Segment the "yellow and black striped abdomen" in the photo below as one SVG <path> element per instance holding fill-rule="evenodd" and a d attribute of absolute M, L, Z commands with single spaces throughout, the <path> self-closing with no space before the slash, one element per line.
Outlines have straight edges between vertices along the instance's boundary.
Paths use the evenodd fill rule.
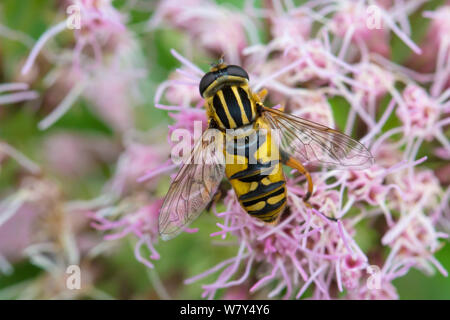
<path fill-rule="evenodd" d="M 227 134 L 227 144 L 225 152 L 226 160 L 226 167 L 225 171 L 228 178 L 233 187 L 241 205 L 247 213 L 267 223 L 276 223 L 286 204 L 286 185 L 278 150 L 278 146 L 272 143 L 272 138 L 270 128 L 263 118 L 258 118 L 254 124 L 237 131 L 236 137 Z"/>
<path fill-rule="evenodd" d="M 207 103 L 209 107 L 209 113 L 222 129 L 235 129 L 249 124 L 253 122 L 257 116 L 255 102 L 250 98 L 251 96 L 247 85 L 235 84 L 237 85 L 229 85 L 223 86 L 218 90 L 211 97 L 207 98 Z"/>

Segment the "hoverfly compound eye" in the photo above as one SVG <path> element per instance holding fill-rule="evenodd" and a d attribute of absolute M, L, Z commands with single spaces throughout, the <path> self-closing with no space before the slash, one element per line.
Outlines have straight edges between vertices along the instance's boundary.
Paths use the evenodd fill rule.
<path fill-rule="evenodd" d="M 216 76 L 213 72 L 209 72 L 205 74 L 201 80 L 199 86 L 200 95 L 203 97 L 203 94 L 204 92 L 210 85 L 212 83 L 216 80 Z"/>
<path fill-rule="evenodd" d="M 204 75 L 200 82 L 199 86 L 199 90 L 202 97 L 204 97 L 204 94 L 213 83 L 217 80 L 216 85 L 220 85 L 228 81 L 237 81 L 242 82 L 242 78 L 243 79 L 249 80 L 249 77 L 246 71 L 242 68 L 238 66 L 234 65 L 222 67 L 221 68 L 217 67 L 212 68 L 212 70 Z"/>
<path fill-rule="evenodd" d="M 227 71 L 228 75 L 240 77 L 244 78 L 248 80 L 249 80 L 249 78 L 248 74 L 244 69 L 239 66 L 234 65 L 230 65 L 227 67 Z"/>

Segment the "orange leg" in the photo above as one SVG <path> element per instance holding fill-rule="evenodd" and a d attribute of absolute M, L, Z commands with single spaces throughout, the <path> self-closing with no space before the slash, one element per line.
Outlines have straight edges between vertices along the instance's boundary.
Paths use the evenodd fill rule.
<path fill-rule="evenodd" d="M 262 103 L 267 95 L 268 93 L 267 88 L 266 90 L 265 88 L 261 90 L 256 94 L 253 95 L 256 96 L 257 99 L 256 100 Z M 284 112 L 285 107 L 283 106 L 278 109 L 279 110 L 283 112 Z M 280 103 L 283 105 L 284 105 L 284 103 Z"/>
<path fill-rule="evenodd" d="M 304 202 L 307 207 L 312 208 L 311 203 L 310 205 L 307 201 L 311 196 L 313 192 L 313 186 L 312 179 L 309 173 L 300 162 L 291 157 L 289 157 L 285 162 L 285 164 L 294 169 L 295 169 L 306 177 L 308 184 L 308 190 L 304 197 L 303 198 Z M 328 219 L 335 222 L 338 221 L 336 218 L 330 217 L 322 213 L 320 214 L 322 215 Z"/>
<path fill-rule="evenodd" d="M 260 101 L 264 101 L 264 100 L 268 93 L 267 89 L 263 88 L 265 89 L 260 90 L 257 94 L 260 100 Z"/>
<path fill-rule="evenodd" d="M 303 198 L 303 199 L 306 204 L 308 200 L 311 196 L 313 192 L 313 184 L 312 179 L 309 173 L 300 162 L 291 157 L 289 157 L 285 163 L 285 164 L 294 169 L 295 169 L 306 177 L 308 184 L 308 190 L 306 194 Z"/>
<path fill-rule="evenodd" d="M 222 196 L 223 196 L 223 193 L 219 188 L 214 195 L 212 199 L 209 203 L 205 209 L 206 211 L 211 212 L 211 209 L 214 203 L 218 203 Z"/>

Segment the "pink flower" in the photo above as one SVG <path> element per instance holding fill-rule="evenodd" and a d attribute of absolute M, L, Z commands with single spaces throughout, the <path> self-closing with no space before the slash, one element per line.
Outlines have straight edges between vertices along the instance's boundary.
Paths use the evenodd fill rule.
<path fill-rule="evenodd" d="M 160 168 L 160 164 L 169 156 L 165 147 L 157 145 L 145 144 L 135 137 L 127 140 L 125 152 L 119 158 L 115 174 L 110 184 L 113 191 L 118 195 L 126 195 L 134 192 L 137 190 L 154 187 L 158 180 L 154 179 L 144 184 L 139 181 L 143 176 Z M 145 179 L 148 180 L 149 176 Z"/>
<path fill-rule="evenodd" d="M 341 274 L 343 286 L 349 290 L 353 290 L 359 286 L 360 279 L 365 271 L 366 262 L 359 258 L 354 259 L 351 255 L 349 255 L 343 259 L 340 266 L 341 270 Z"/>
<path fill-rule="evenodd" d="M 135 246 L 135 255 L 138 261 L 150 268 L 154 267 L 153 263 L 149 260 L 157 260 L 161 257 L 153 245 L 158 241 L 159 234 L 158 231 L 158 214 L 162 201 L 158 200 L 147 204 L 149 199 L 143 194 L 136 194 L 129 198 L 124 198 L 120 204 L 116 206 L 113 203 L 109 208 L 107 205 L 96 212 L 91 212 L 89 215 L 94 221 L 90 224 L 95 228 L 102 231 L 110 231 L 112 232 L 105 236 L 105 240 L 116 240 L 124 237 L 132 233 L 138 240 Z M 150 251 L 150 255 L 141 253 L 143 246 Z"/>
<path fill-rule="evenodd" d="M 173 24 L 178 28 L 182 29 L 187 28 L 191 25 L 196 22 L 195 17 L 188 19 L 181 19 L 180 17 L 187 11 L 193 8 L 200 7 L 211 4 L 211 2 L 203 0 L 189 0 L 181 2 L 174 0 L 169 0 L 165 1 L 160 1 L 158 5 L 157 9 L 152 18 L 149 22 L 150 27 L 154 28 L 166 21 Z"/>
<path fill-rule="evenodd" d="M 29 85 L 25 83 L 5 83 L 0 85 L 0 107 L 9 104 L 15 103 L 32 100 L 37 99 L 38 95 L 34 90 L 29 90 Z"/>
<path fill-rule="evenodd" d="M 93 283 L 97 275 L 95 271 L 88 262 L 94 255 L 102 251 L 93 250 L 100 240 L 87 229 L 87 220 L 85 216 L 70 209 L 70 205 L 66 203 L 59 185 L 50 179 L 28 176 L 23 179 L 19 188 L 0 202 L 0 271 L 8 273 L 13 271 L 13 266 L 8 263 L 27 259 L 33 264 L 44 271 L 38 275 L 34 281 L 25 282 L 18 293 L 12 286 L 8 288 L 14 298 L 42 299 L 61 298 L 74 298 L 84 296 L 100 297 L 102 292 L 94 288 Z M 83 271 L 80 290 L 67 290 L 66 283 L 68 265 L 78 265 Z"/>
<path fill-rule="evenodd" d="M 446 5 L 439 7 L 434 11 L 426 11 L 422 13 L 424 17 L 431 19 L 431 24 L 425 37 L 421 45 L 423 52 L 421 55 L 415 55 L 411 57 L 408 63 L 410 65 L 415 69 L 424 72 L 432 72 L 436 68 L 435 71 L 439 71 L 436 67 L 436 60 L 439 54 L 448 55 L 449 36 L 450 28 L 449 22 L 450 12 L 450 4 L 448 1 Z"/>
<path fill-rule="evenodd" d="M 90 134 L 74 134 L 66 132 L 60 132 L 49 136 L 44 143 L 44 153 L 49 169 L 65 177 L 80 177 L 92 172 L 95 167 L 100 162 L 108 163 L 112 161 L 116 158 L 119 152 L 119 146 L 103 137 Z"/>
<path fill-rule="evenodd" d="M 361 84 L 365 90 L 362 90 L 356 87 L 355 90 L 360 92 L 364 97 L 363 101 L 367 104 L 374 103 L 373 99 L 374 100 L 381 98 L 393 88 L 394 83 L 395 79 L 391 73 L 387 70 L 385 70 L 381 67 L 374 64 L 365 64 L 361 66 L 361 67 L 355 77 L 359 84 Z M 369 97 L 373 95 L 373 98 Z"/>
<path fill-rule="evenodd" d="M 364 201 L 372 205 L 378 204 L 380 200 L 385 198 L 388 191 L 388 189 L 383 183 L 383 177 L 380 173 L 384 172 L 384 168 L 380 168 L 375 165 L 369 169 L 360 171 L 355 171 L 351 170 L 346 180 L 346 186 L 349 192 L 349 196 L 354 198 L 356 202 L 357 201 Z"/>
<path fill-rule="evenodd" d="M 339 6 L 339 10 L 334 14 L 330 24 L 330 27 L 334 33 L 345 41 L 351 41 L 357 45 L 365 45 L 369 51 L 378 53 L 383 56 L 389 57 L 390 55 L 389 33 L 381 17 L 375 9 L 382 10 L 378 7 L 364 5 L 348 1 L 343 1 Z"/>
<path fill-rule="evenodd" d="M 180 106 L 200 105 L 204 102 L 197 90 L 200 79 L 197 75 L 189 72 L 189 70 L 182 69 L 178 69 L 177 72 L 171 75 L 169 80 L 165 83 L 167 84 L 167 90 L 164 96 L 171 105 Z M 160 84 L 158 92 L 162 92 L 166 87 L 164 84 Z M 160 101 L 159 94 L 155 98 L 156 101 Z"/>
<path fill-rule="evenodd" d="M 247 33 L 256 41 L 257 35 L 253 22 L 238 10 L 232 10 L 216 5 L 213 1 L 203 0 L 191 0 L 180 5 L 179 1 L 170 0 L 168 1 L 161 1 L 154 15 L 149 23 L 153 29 L 164 22 L 171 26 L 181 29 L 194 41 L 200 46 L 213 54 L 219 56 L 224 53 L 230 63 L 239 63 L 241 60 L 241 52 L 248 44 Z"/>
<path fill-rule="evenodd" d="M 294 8 L 288 5 L 284 6 L 278 2 L 264 2 L 265 9 L 260 11 L 251 6 L 247 6 L 246 9 L 249 14 L 256 17 L 263 17 L 267 19 L 270 24 L 270 30 L 272 38 L 277 40 L 279 45 L 288 44 L 295 42 L 303 42 L 309 39 L 311 35 L 312 26 L 316 17 L 310 13 L 312 12 L 307 10 L 302 10 L 302 8 Z"/>
<path fill-rule="evenodd" d="M 285 39 L 289 42 L 296 41 L 302 42 L 308 39 L 310 35 L 313 21 L 310 17 L 303 12 L 299 11 L 300 12 L 288 12 L 275 16 L 270 16 L 271 28 L 272 37 L 281 40 Z"/>
<path fill-rule="evenodd" d="M 349 292 L 348 298 L 358 300 L 395 300 L 399 299 L 399 297 L 396 288 L 390 282 L 386 281 L 381 281 L 380 285 L 380 289 L 371 290 L 367 287 L 366 283 L 361 284 L 358 288 Z"/>
<path fill-rule="evenodd" d="M 331 108 L 329 103 L 325 95 L 320 93 L 312 93 L 302 96 L 294 97 L 288 101 L 286 111 L 292 114 L 317 123 L 330 127 L 334 127 L 334 120 Z"/>
<path fill-rule="evenodd" d="M 95 112 L 99 114 L 112 128 L 119 132 L 124 132 L 134 127 L 135 116 L 134 111 L 134 107 L 142 103 L 143 99 L 137 88 L 144 83 L 142 79 L 146 76 L 146 70 L 139 66 L 131 66 L 121 63 L 122 58 L 128 59 L 127 55 L 132 55 L 132 52 L 125 52 L 118 49 L 111 61 L 106 65 L 99 65 L 95 68 L 93 77 L 83 81 L 88 81 L 90 85 L 86 86 L 83 91 L 83 95 L 92 103 L 95 108 Z M 128 45 L 127 43 L 122 43 L 124 47 Z"/>
<path fill-rule="evenodd" d="M 7 273 L 13 270 L 9 263 L 4 263 L 7 261 L 13 262 L 18 261 L 23 257 L 23 250 L 32 242 L 33 226 L 37 219 L 37 215 L 33 208 L 28 205 L 24 205 L 14 213 L 13 217 L 1 223 L 0 228 L 0 255 L 6 259 L 2 265 L 0 262 L 0 268 L 3 273 Z M 4 211 L 3 211 L 2 217 L 4 217 Z"/>
<path fill-rule="evenodd" d="M 80 26 L 73 29 L 75 44 L 73 48 L 67 49 L 70 59 L 54 59 L 50 62 L 56 66 L 50 79 L 50 86 L 54 85 L 57 81 L 61 82 L 67 94 L 60 98 L 52 112 L 39 123 L 39 128 L 43 130 L 48 128 L 65 114 L 80 96 L 84 96 L 93 103 L 97 113 L 116 130 L 123 131 L 133 127 L 134 116 L 132 107 L 137 104 L 142 103 L 142 98 L 138 93 L 137 87 L 141 86 L 140 79 L 145 77 L 147 72 L 143 64 L 143 59 L 139 57 L 140 49 L 133 35 L 126 28 L 124 24 L 124 17 L 112 6 L 111 1 L 87 0 L 74 0 L 67 2 L 67 8 L 78 8 L 70 14 L 80 14 Z M 70 30 L 67 20 L 59 23 L 45 32 L 36 43 L 31 51 L 25 64 L 22 69 L 22 75 L 27 74 L 32 68 L 39 53 L 47 41 L 63 31 Z M 89 48 L 93 51 L 93 56 L 85 50 Z"/>
<path fill-rule="evenodd" d="M 81 30 L 75 29 L 76 44 L 74 50 L 74 62 L 77 66 L 80 59 L 80 55 L 86 45 L 92 46 L 95 54 L 95 58 L 99 61 L 101 58 L 101 49 L 99 39 L 107 40 L 117 33 L 125 30 L 120 14 L 112 7 L 110 0 L 103 1 L 95 0 L 72 0 L 68 5 L 75 5 L 81 15 L 80 24 Z M 28 73 L 32 67 L 40 51 L 47 41 L 56 35 L 63 31 L 68 30 L 66 21 L 62 21 L 45 32 L 34 46 L 25 64 L 22 69 L 22 74 Z"/>
<path fill-rule="evenodd" d="M 416 85 L 408 85 L 403 92 L 403 97 L 405 102 L 406 108 L 401 108 L 397 109 L 397 115 L 403 122 L 409 126 L 411 131 L 409 133 L 413 135 L 421 136 L 428 140 L 433 137 L 433 132 L 436 128 L 435 127 L 440 115 L 440 109 L 436 102 L 431 99 L 423 88 L 419 87 Z"/>

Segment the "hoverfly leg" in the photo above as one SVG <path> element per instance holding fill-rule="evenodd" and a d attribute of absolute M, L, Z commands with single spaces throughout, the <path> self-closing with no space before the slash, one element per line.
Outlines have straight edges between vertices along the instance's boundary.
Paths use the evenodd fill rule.
<path fill-rule="evenodd" d="M 306 177 L 308 184 L 308 190 L 303 199 L 306 204 L 313 192 L 313 184 L 312 179 L 309 172 L 306 169 L 301 163 L 290 156 L 289 156 L 285 158 L 283 162 L 288 166 L 292 168 L 297 170 L 298 172 Z"/>
<path fill-rule="evenodd" d="M 211 212 L 212 206 L 220 201 L 224 194 L 222 190 L 218 189 L 214 195 L 212 199 L 209 203 L 205 209 L 206 210 L 204 211 Z"/>
<path fill-rule="evenodd" d="M 219 127 L 215 120 L 211 118 L 209 118 L 208 123 L 208 128 L 211 129 L 219 129 Z"/>
<path fill-rule="evenodd" d="M 331 221 L 336 222 L 338 221 L 338 219 L 333 217 L 328 216 L 319 211 L 316 210 L 316 212 L 317 212 L 324 217 Z M 306 202 L 304 202 L 307 207 L 311 209 L 314 209 L 311 204 L 305 201 Z"/>
<path fill-rule="evenodd" d="M 263 88 L 265 89 L 260 90 L 257 94 L 257 97 L 258 95 L 260 101 L 264 101 L 264 100 L 268 93 L 267 89 Z"/>
<path fill-rule="evenodd" d="M 312 179 L 309 172 L 306 169 L 301 163 L 290 156 L 285 152 L 281 151 L 281 158 L 283 163 L 292 168 L 297 170 L 300 174 L 302 174 L 306 177 L 308 184 L 308 190 L 303 198 L 303 200 L 305 204 L 308 208 L 313 209 L 312 205 L 308 202 L 309 198 L 312 196 L 313 190 L 313 186 Z M 339 221 L 336 218 L 330 217 L 322 213 L 320 213 L 321 215 L 330 220 L 335 222 Z"/>

